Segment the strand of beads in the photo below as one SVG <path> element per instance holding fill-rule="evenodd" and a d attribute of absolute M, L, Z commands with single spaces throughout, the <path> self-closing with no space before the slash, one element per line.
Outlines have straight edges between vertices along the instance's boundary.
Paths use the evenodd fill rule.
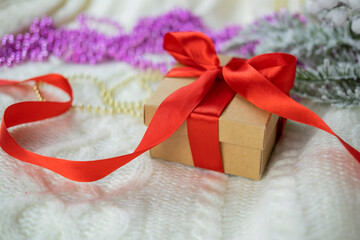
<path fill-rule="evenodd" d="M 138 101 L 125 101 L 123 102 L 117 101 L 115 96 L 117 91 L 125 87 L 126 85 L 135 80 L 138 82 L 139 86 L 147 92 L 147 96 L 150 97 L 153 92 L 150 83 L 158 81 L 164 77 L 159 71 L 148 71 L 135 76 L 131 77 L 122 82 L 107 90 L 101 82 L 98 82 L 101 92 L 100 96 L 101 96 L 103 102 L 108 106 L 109 106 L 113 113 L 124 113 L 129 114 L 132 116 L 141 117 L 143 112 L 142 113 L 143 106 L 146 100 Z"/>
<path fill-rule="evenodd" d="M 73 104 L 73 109 L 85 110 L 89 112 L 100 114 L 127 114 L 133 117 L 140 118 L 142 117 L 142 113 L 143 106 L 147 98 L 151 95 L 153 91 L 151 87 L 151 83 L 161 80 L 164 76 L 158 71 L 146 71 L 134 76 L 128 78 L 116 85 L 111 88 L 109 88 L 101 81 L 96 77 L 88 75 L 78 74 L 67 76 L 70 82 L 72 82 L 83 79 L 87 82 L 92 81 L 99 91 L 100 97 L 104 105 L 100 106 L 99 105 L 83 104 L 84 103 Z M 147 97 L 143 100 L 139 101 L 116 101 L 116 92 L 121 89 L 125 88 L 129 83 L 136 80 L 140 87 L 144 89 L 147 93 Z M 33 87 L 34 93 L 39 101 L 47 101 L 41 93 L 38 82 Z"/>
<path fill-rule="evenodd" d="M 218 51 L 223 43 L 237 35 L 240 30 L 240 26 L 229 26 L 217 31 L 212 30 L 204 24 L 200 18 L 194 15 L 189 10 L 176 9 L 156 17 L 149 17 L 140 19 L 130 33 L 125 33 L 119 24 L 108 18 L 100 18 L 88 17 L 82 14 L 77 19 L 79 27 L 70 29 L 65 26 L 56 28 L 52 19 L 48 17 L 44 17 L 40 19 L 35 19 L 31 25 L 28 32 L 16 35 L 10 34 L 5 35 L 1 40 L 0 53 L 0 66 L 8 66 L 8 67 L 28 61 L 45 61 L 49 56 L 54 55 L 62 59 L 67 62 L 87 64 L 95 64 L 107 61 L 122 61 L 145 70 L 146 69 L 160 70 L 164 74 L 172 64 L 171 60 L 158 61 L 154 61 L 152 55 L 160 55 L 165 53 L 162 47 L 163 39 L 164 34 L 168 32 L 185 31 L 198 31 L 203 32 L 209 36 L 213 41 Z M 99 25 L 107 25 L 113 29 L 114 34 L 106 34 L 99 29 L 90 28 L 89 23 L 96 23 Z"/>
<path fill-rule="evenodd" d="M 46 100 L 43 96 L 40 91 L 39 86 L 40 85 L 39 82 L 36 82 L 33 86 L 33 90 L 35 95 L 39 102 L 40 101 L 46 101 Z"/>

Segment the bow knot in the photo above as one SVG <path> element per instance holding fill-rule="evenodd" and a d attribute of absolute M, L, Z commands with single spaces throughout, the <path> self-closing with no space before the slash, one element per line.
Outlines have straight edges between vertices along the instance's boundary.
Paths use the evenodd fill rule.
<path fill-rule="evenodd" d="M 232 58 L 225 66 L 220 66 L 220 62 L 211 39 L 202 33 L 196 32 L 177 32 L 173 33 L 167 33 L 164 37 L 164 49 L 170 53 L 177 61 L 186 66 L 176 67 L 169 71 L 167 77 L 198 77 L 207 71 L 219 70 L 225 80 L 236 78 L 236 81 L 245 81 L 255 83 L 258 78 L 266 79 L 273 84 L 281 91 L 288 95 L 293 85 L 296 71 L 296 66 L 297 58 L 291 55 L 284 53 L 272 53 L 260 55 L 250 59 Z M 230 86 L 234 83 L 227 81 Z"/>

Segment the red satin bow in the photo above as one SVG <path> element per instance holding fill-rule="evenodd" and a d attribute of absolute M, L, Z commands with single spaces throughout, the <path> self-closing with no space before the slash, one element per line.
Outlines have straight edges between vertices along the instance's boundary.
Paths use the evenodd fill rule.
<path fill-rule="evenodd" d="M 57 116 L 70 109 L 73 97 L 71 87 L 65 78 L 57 74 L 51 74 L 27 80 L 25 81 L 45 82 L 59 88 L 69 95 L 70 100 L 65 102 L 22 102 L 13 104 L 6 109 L 3 116 L 0 132 L 0 145 L 5 152 L 20 160 L 46 168 L 72 180 L 89 182 L 101 179 L 146 151 L 170 137 L 187 118 L 194 122 L 202 120 L 202 116 L 212 116 L 209 118 L 216 118 L 226 105 L 228 100 L 236 92 L 260 108 L 286 118 L 319 128 L 337 137 L 344 146 L 355 159 L 360 162 L 360 153 L 345 142 L 332 131 L 321 118 L 311 111 L 290 98 L 287 93 L 292 88 L 296 65 L 296 58 L 288 54 L 276 53 L 260 55 L 245 61 L 245 60 L 233 58 L 226 66 L 221 67 L 213 45 L 210 39 L 201 33 L 192 32 L 166 33 L 164 40 L 164 48 L 180 62 L 186 66 L 173 69 L 167 75 L 175 78 L 175 76 L 188 77 L 200 76 L 196 81 L 176 91 L 170 95 L 161 103 L 140 143 L 133 153 L 125 155 L 101 160 L 87 161 L 73 161 L 43 156 L 29 151 L 21 147 L 8 132 L 8 128 L 24 123 L 32 122 Z M 0 85 L 18 84 L 20 82 L 5 80 L 0 80 Z M 195 135 L 194 144 L 199 144 Z M 214 119 L 210 119 L 210 125 L 214 123 Z M 214 169 L 221 170 L 215 164 Z M 217 92 L 221 92 L 220 97 Z"/>

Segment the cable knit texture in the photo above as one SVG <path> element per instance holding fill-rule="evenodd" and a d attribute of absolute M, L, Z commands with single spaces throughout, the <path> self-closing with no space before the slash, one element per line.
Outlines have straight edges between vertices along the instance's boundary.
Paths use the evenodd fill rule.
<path fill-rule="evenodd" d="M 47 170 L 15 160 L 0 149 L 0 240 L 45 239 L 97 239 L 269 239 L 330 239 L 358 239 L 360 235 L 360 166 L 346 151 L 335 138 L 319 130 L 288 120 L 283 136 L 276 146 L 262 181 L 254 181 L 151 158 L 147 152 L 102 180 L 91 183 L 81 183 L 70 181 Z M 28 149 L 44 155 L 70 159 L 87 160 L 114 156 L 130 152 L 135 148 L 146 129 L 141 122 L 130 117 L 121 115 L 107 116 L 72 110 L 60 117 L 17 127 L 10 131 L 20 144 Z M 17 3 L 26 5 L 25 1 L 5 1 L 1 3 L 0 30 L 6 32 L 13 32 L 26 25 L 34 15 L 50 14 L 60 22 L 67 22 L 81 10 L 85 10 L 91 14 L 112 16 L 128 28 L 135 22 L 134 17 L 152 15 L 169 10 L 171 6 L 160 2 L 149 6 L 149 1 L 127 1 L 121 6 L 120 1 L 50 1 L 34 0 L 32 5 L 22 8 Z M 134 74 L 138 71 L 123 63 L 107 63 L 95 66 L 66 64 L 52 56 L 46 63 L 28 63 L 11 68 L 0 68 L 0 78 L 20 79 L 52 72 L 67 74 L 87 73 L 98 77 L 110 86 Z M 235 6 L 229 5 L 230 1 L 179 1 L 177 6 L 193 6 L 192 10 L 209 22 L 225 23 L 243 21 L 256 16 L 241 7 L 246 3 L 248 10 L 252 6 L 260 7 L 257 15 L 271 10 L 271 6 L 262 6 L 257 2 L 239 1 Z M 343 138 L 356 148 L 360 150 L 360 109 L 337 109 L 310 103 L 303 103 L 318 114 Z M 6 106 L 18 101 L 35 99 L 30 86 L 2 87 L 0 91 L 0 111 L 1 117 Z M 75 102 L 101 104 L 97 89 L 91 83 L 73 82 Z M 139 100 L 146 95 L 135 85 L 130 84 L 125 91 L 119 92 L 118 99 Z M 53 89 L 47 88 L 44 92 L 47 96 L 53 93 Z M 216 11 L 222 2 L 226 5 L 221 11 Z M 229 13 L 223 20 L 222 16 L 227 9 Z M 278 1 L 265 1 L 269 4 Z"/>

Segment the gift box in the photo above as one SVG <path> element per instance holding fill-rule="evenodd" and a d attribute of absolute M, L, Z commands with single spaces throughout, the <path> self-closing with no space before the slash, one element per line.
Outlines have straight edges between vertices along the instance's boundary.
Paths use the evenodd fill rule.
<path fill-rule="evenodd" d="M 257 107 L 239 95 L 237 93 L 220 116 L 219 121 L 219 141 L 222 160 L 225 173 L 244 177 L 256 180 L 261 179 L 263 173 L 275 143 L 278 130 L 279 120 L 278 116 L 263 110 Z M 187 124 L 185 121 L 171 137 L 151 149 L 150 153 L 153 158 L 159 158 L 184 164 L 194 166 L 187 130 Z M 165 98 L 173 92 L 182 87 L 196 80 L 197 78 L 165 77 L 150 99 L 144 104 L 144 123 L 148 126 L 158 107 Z M 227 64 L 231 57 L 224 56 L 220 56 L 221 65 Z"/>

